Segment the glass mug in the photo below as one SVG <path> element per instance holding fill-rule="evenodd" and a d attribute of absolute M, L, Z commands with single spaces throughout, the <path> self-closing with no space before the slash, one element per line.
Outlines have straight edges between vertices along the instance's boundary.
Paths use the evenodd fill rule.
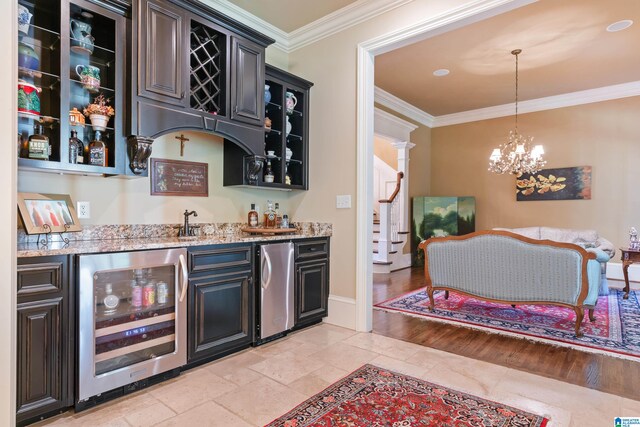
<path fill-rule="evenodd" d="M 84 89 L 88 90 L 90 92 L 98 92 L 100 85 L 100 69 L 94 66 L 81 64 L 76 67 L 76 72 L 79 77 Z"/>

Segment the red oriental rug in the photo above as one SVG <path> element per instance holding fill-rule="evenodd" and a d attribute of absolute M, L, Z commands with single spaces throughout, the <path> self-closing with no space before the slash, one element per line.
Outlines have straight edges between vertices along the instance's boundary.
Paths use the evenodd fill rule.
<path fill-rule="evenodd" d="M 447 427 L 542 427 L 547 425 L 548 419 L 521 410 L 450 389 L 415 378 L 393 372 L 371 365 L 365 365 L 313 397 L 304 402 L 288 413 L 269 423 L 266 427 L 422 427 L 430 426 Z"/>
<path fill-rule="evenodd" d="M 582 326 L 583 337 L 577 338 L 574 333 L 575 312 L 569 308 L 547 305 L 517 305 L 514 309 L 511 305 L 492 302 L 463 295 L 452 291 L 447 301 L 444 297 L 444 291 L 434 292 L 435 308 L 433 312 L 428 310 L 429 300 L 424 288 L 378 304 L 374 307 L 387 311 L 395 311 L 429 320 L 451 323 L 492 332 L 594 352 L 636 360 L 640 357 L 640 304 L 638 298 L 639 291 L 631 291 L 627 300 L 623 299 L 623 290 L 611 289 L 609 295 L 599 297 L 594 314 L 597 321 L 591 323 L 585 315 Z"/>

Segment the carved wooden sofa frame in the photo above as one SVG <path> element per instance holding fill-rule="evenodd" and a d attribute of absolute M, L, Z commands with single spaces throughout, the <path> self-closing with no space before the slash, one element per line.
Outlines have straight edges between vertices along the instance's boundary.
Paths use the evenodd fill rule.
<path fill-rule="evenodd" d="M 429 310 L 433 311 L 435 307 L 433 293 L 437 290 L 445 290 L 445 298 L 449 297 L 449 290 L 476 298 L 512 305 L 539 304 L 556 305 L 571 308 L 576 312 L 575 333 L 578 338 L 582 336 L 580 329 L 584 315 L 584 310 L 588 308 L 590 321 L 596 321 L 593 314 L 597 297 L 599 266 L 593 264 L 597 268 L 595 284 L 589 281 L 588 262 L 596 259 L 596 255 L 585 250 L 577 245 L 546 240 L 536 240 L 506 231 L 487 230 L 460 236 L 436 237 L 421 242 L 418 248 L 424 251 L 424 271 L 429 299 Z M 562 274 L 565 269 L 568 277 L 574 276 L 575 295 L 574 299 L 569 287 L 572 283 L 567 283 L 567 296 L 563 296 L 556 301 L 540 298 L 539 291 L 527 293 L 527 289 L 521 289 L 522 295 L 517 298 L 501 297 L 499 290 L 483 291 L 481 282 L 477 291 L 463 288 L 468 285 L 458 286 L 445 276 L 462 272 L 457 264 L 460 260 L 442 258 L 448 251 L 454 255 L 457 251 L 468 257 L 472 255 L 478 260 L 478 264 L 469 265 L 470 273 L 477 273 L 472 279 L 465 271 L 460 274 L 460 282 L 469 282 L 482 281 L 482 277 L 495 274 L 495 279 L 505 281 L 509 274 L 517 276 L 520 272 L 511 270 L 517 265 L 504 265 L 504 261 L 489 265 L 481 264 L 479 253 L 473 246 L 481 247 L 484 241 L 491 242 L 488 246 L 495 248 L 500 246 L 499 242 L 504 242 L 505 258 L 515 257 L 515 264 L 521 263 L 519 252 L 528 252 L 530 247 L 532 259 L 543 254 L 547 257 L 550 251 L 557 251 L 560 260 L 564 263 L 562 267 L 547 265 L 547 270 L 534 268 L 531 282 L 544 283 L 553 272 Z M 503 286 L 508 294 L 510 284 L 498 282 L 498 287 Z M 543 258 L 533 262 L 542 265 L 546 264 Z M 526 283 L 520 282 L 516 286 L 526 287 Z M 507 250 L 512 245 L 516 252 Z M 592 294 L 595 287 L 595 302 Z M 589 304 L 584 303 L 589 295 Z M 433 269 L 447 270 L 445 273 Z M 553 294 L 558 288 L 551 288 Z M 573 260 L 577 263 L 572 266 Z"/>

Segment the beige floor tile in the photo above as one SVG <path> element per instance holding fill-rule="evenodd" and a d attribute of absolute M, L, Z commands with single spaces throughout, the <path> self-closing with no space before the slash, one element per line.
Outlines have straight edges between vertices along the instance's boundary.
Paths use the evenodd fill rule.
<path fill-rule="evenodd" d="M 176 412 L 174 412 L 162 403 L 157 403 L 149 406 L 139 408 L 129 414 L 125 415 L 125 419 L 134 427 L 141 427 L 152 426 L 158 423 L 174 416 Z"/>
<path fill-rule="evenodd" d="M 261 345 L 253 349 L 252 352 L 258 355 L 266 358 L 278 355 L 287 352 L 296 352 L 294 351 L 304 343 L 300 341 L 293 340 L 287 337 L 278 340 L 270 343 Z"/>
<path fill-rule="evenodd" d="M 159 403 L 159 401 L 149 394 L 146 390 L 142 390 L 133 394 L 127 395 L 98 406 L 89 410 L 78 413 L 73 416 L 77 422 L 75 425 L 101 425 L 123 417 L 139 409 Z"/>
<path fill-rule="evenodd" d="M 496 392 L 489 395 L 490 400 L 514 407 L 521 410 L 529 412 L 534 414 L 543 416 L 549 419 L 547 427 L 566 427 L 570 425 L 571 421 L 571 412 L 563 408 L 518 395 L 519 394 Z M 526 382 L 522 385 L 526 388 Z"/>
<path fill-rule="evenodd" d="M 223 370 L 221 369 L 216 370 L 216 371 L 220 377 L 237 385 L 242 386 L 258 380 L 264 377 L 263 375 L 246 367 L 241 367 L 239 368 L 231 368 Z"/>
<path fill-rule="evenodd" d="M 505 373 L 506 368 L 465 358 L 453 358 L 449 359 L 445 359 L 427 370 L 426 374 L 421 377 L 427 380 L 440 385 L 486 398 L 495 387 Z"/>
<path fill-rule="evenodd" d="M 366 350 L 339 342 L 309 356 L 309 359 L 315 359 L 338 368 L 351 372 L 355 370 L 379 356 L 379 354 L 371 351 Z"/>
<path fill-rule="evenodd" d="M 313 373 L 302 377 L 291 383 L 288 386 L 306 396 L 307 398 L 315 395 L 331 385 L 331 382 L 326 381 Z"/>
<path fill-rule="evenodd" d="M 457 360 L 461 357 L 459 356 L 448 353 L 424 347 L 416 352 L 405 360 L 408 363 L 419 366 L 429 369 L 432 368 L 438 364 L 452 358 L 455 360 Z"/>
<path fill-rule="evenodd" d="M 321 325 L 321 326 L 305 329 L 291 334 L 291 338 L 297 341 L 301 341 L 323 347 L 337 343 L 356 334 L 357 332 L 350 330 L 337 327 L 330 325 Z"/>
<path fill-rule="evenodd" d="M 418 345 L 401 341 L 372 333 L 359 333 L 342 341 L 346 344 L 352 345 L 367 350 L 374 351 L 374 352 L 400 360 L 404 360 L 420 351 L 422 347 Z"/>
<path fill-rule="evenodd" d="M 380 367 L 391 371 L 418 378 L 423 378 L 428 370 L 427 368 L 415 365 L 386 356 L 380 355 L 368 363 Z"/>
<path fill-rule="evenodd" d="M 187 426 L 194 427 L 251 427 L 251 425 L 229 411 L 214 402 L 208 401 L 183 413 L 162 422 L 156 425 L 158 427 L 183 427 Z"/>
<path fill-rule="evenodd" d="M 269 358 L 262 362 L 249 366 L 249 368 L 266 376 L 284 384 L 288 384 L 312 372 L 321 368 L 324 364 L 318 360 L 313 359 L 296 355 L 290 352 L 286 352 Z"/>
<path fill-rule="evenodd" d="M 342 369 L 329 365 L 324 365 L 323 367 L 313 372 L 313 376 L 314 375 L 331 384 L 345 377 L 351 373 L 349 371 Z"/>
<path fill-rule="evenodd" d="M 237 389 L 215 399 L 215 402 L 223 406 L 246 421 L 250 424 L 256 426 L 262 426 L 283 414 L 289 411 L 306 399 L 306 396 L 296 391 L 269 378 L 262 378 L 262 379 Z"/>
<path fill-rule="evenodd" d="M 211 373 L 205 369 L 200 369 L 195 371 L 189 371 L 185 374 L 181 375 L 180 381 L 151 391 L 150 394 L 163 403 L 178 414 L 186 411 L 218 396 L 233 390 L 239 386 L 219 377 Z"/>
<path fill-rule="evenodd" d="M 235 369 L 252 365 L 267 359 L 254 352 L 254 349 L 248 349 L 238 353 L 234 354 L 202 366 L 206 369 L 217 375 L 222 376 L 221 374 L 231 369 Z"/>
<path fill-rule="evenodd" d="M 630 417 L 640 417 L 640 401 L 624 398 L 622 400 L 622 405 L 621 416 Z"/>

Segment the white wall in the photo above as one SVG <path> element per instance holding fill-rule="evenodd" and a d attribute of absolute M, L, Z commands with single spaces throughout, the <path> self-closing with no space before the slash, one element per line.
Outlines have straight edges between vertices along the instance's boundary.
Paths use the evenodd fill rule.
<path fill-rule="evenodd" d="M 0 222 L 2 229 L 0 243 L 0 274 L 4 277 L 0 289 L 0 426 L 10 426 L 15 424 L 15 332 L 16 307 L 15 303 L 16 275 L 16 166 L 17 104 L 16 98 L 17 66 L 17 1 L 0 1 L 0 50 L 4 55 L 4 61 L 0 68 L 0 131 L 2 143 L 0 147 L 0 198 L 3 202 L 0 206 Z"/>

